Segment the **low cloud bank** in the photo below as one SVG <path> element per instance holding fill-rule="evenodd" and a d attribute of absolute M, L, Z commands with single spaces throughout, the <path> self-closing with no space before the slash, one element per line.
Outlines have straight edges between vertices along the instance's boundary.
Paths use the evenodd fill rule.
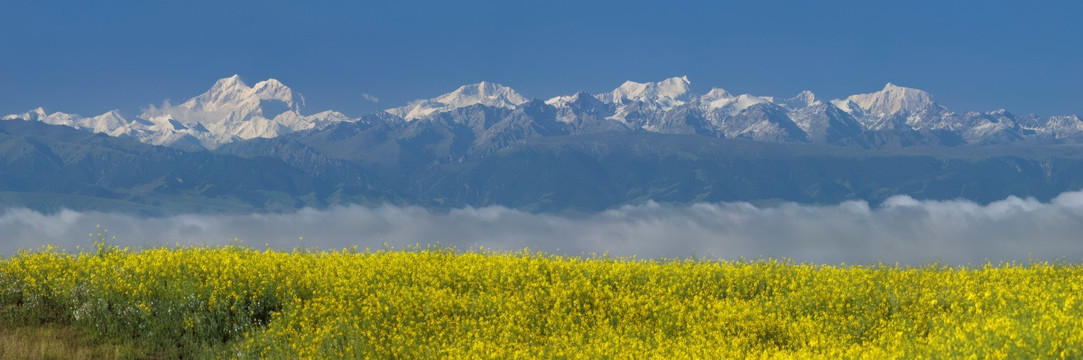
<path fill-rule="evenodd" d="M 377 207 L 348 206 L 321 210 L 306 209 L 290 214 L 214 215 L 180 215 L 161 218 L 146 218 L 110 213 L 63 211 L 51 215 L 18 208 L 0 213 L 0 254 L 10 255 L 21 248 L 33 249 L 49 243 L 71 249 L 93 247 L 89 235 L 98 223 L 118 237 L 116 243 L 129 246 L 220 245 L 238 239 L 249 246 L 288 249 L 300 246 L 336 249 L 357 245 L 360 249 L 435 244 L 450 245 L 460 249 L 485 248 L 514 250 L 526 248 L 567 255 L 609 252 L 613 256 L 750 258 L 771 257 L 821 263 L 899 263 L 919 265 L 939 260 L 951 264 L 1038 260 L 1083 261 L 1083 192 L 1066 192 L 1047 203 L 1014 197 L 984 205 L 968 201 L 921 201 L 905 196 L 892 197 L 874 209 L 861 200 L 826 206 L 787 204 L 762 208 L 744 202 L 676 206 L 653 203 L 623 207 L 580 217 L 528 213 L 502 207 L 468 208 L 439 212 L 416 207 L 383 206 Z"/>

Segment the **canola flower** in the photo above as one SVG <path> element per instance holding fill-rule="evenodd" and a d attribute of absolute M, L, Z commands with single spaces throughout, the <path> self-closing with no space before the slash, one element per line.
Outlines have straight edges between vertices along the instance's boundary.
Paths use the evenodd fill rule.
<path fill-rule="evenodd" d="M 173 356 L 206 344 L 227 343 L 223 358 L 873 358 L 1083 358 L 1083 266 L 1057 263 L 1005 264 L 974 267 L 825 266 L 774 260 L 743 261 L 618 259 L 606 257 L 568 257 L 532 252 L 457 251 L 448 249 L 305 251 L 288 252 L 226 246 L 135 249 L 99 248 L 97 253 L 71 253 L 51 247 L 19 253 L 0 262 L 0 315 L 9 321 L 71 323 L 106 337 L 153 342 L 164 355 Z"/>

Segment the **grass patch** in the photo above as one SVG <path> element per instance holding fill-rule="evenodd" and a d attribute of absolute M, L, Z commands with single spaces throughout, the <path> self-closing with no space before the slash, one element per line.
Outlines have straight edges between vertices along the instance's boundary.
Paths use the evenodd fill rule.
<path fill-rule="evenodd" d="M 29 360 L 68 359 L 74 360 L 85 359 L 137 359 L 150 357 L 148 353 L 141 349 L 135 348 L 131 343 L 102 343 L 95 341 L 93 336 L 80 329 L 69 325 L 49 324 L 25 325 L 18 325 L 6 323 L 0 323 L 0 359 L 25 359 Z"/>

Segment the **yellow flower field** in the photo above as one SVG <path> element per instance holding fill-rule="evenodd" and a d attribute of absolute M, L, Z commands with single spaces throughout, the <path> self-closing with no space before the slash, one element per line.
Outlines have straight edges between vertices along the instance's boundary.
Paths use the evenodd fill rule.
<path fill-rule="evenodd" d="M 136 250 L 99 248 L 97 253 L 71 253 L 49 247 L 0 260 L 0 314 L 7 322 L 71 324 L 109 339 L 144 343 L 167 358 L 215 345 L 226 358 L 712 358 L 1083 358 L 1083 267 L 1072 264 L 1005 264 L 974 267 L 823 266 L 772 260 L 741 261 L 616 259 L 604 257 L 564 257 L 523 251 L 514 253 L 441 249 L 309 251 L 288 252 L 227 246 L 166 248 Z"/>

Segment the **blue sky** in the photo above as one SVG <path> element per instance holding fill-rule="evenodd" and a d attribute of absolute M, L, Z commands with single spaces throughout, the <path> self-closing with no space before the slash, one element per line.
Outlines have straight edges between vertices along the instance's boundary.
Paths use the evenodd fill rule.
<path fill-rule="evenodd" d="M 1083 2 L 874 2 L 628 2 L 417 2 L 143 1 L 107 2 L 1 1 L 0 6 L 0 113 L 8 114 L 43 105 L 48 110 L 93 115 L 115 108 L 134 116 L 143 107 L 169 99 L 178 102 L 205 91 L 216 79 L 239 73 L 249 84 L 270 77 L 279 79 L 307 97 L 309 113 L 332 108 L 354 116 L 442 94 L 464 84 L 488 80 L 511 86 L 526 96 L 543 99 L 582 90 L 600 92 L 611 90 L 625 80 L 652 81 L 687 74 L 696 88 L 723 87 L 731 92 L 788 97 L 808 88 L 825 99 L 878 90 L 887 82 L 924 89 L 955 111 L 1006 109 L 1013 112 L 1046 115 L 1083 113 L 1083 27 Z M 378 104 L 364 99 L 366 93 L 379 98 Z"/>

